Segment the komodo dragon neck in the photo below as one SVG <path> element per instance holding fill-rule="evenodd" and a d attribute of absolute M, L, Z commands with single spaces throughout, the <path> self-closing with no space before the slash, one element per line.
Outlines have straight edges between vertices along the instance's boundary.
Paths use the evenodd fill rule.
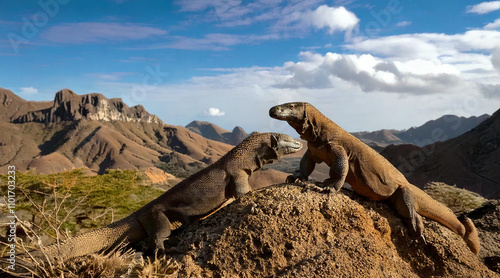
<path fill-rule="evenodd" d="M 304 110 L 304 114 L 302 118 L 297 118 L 292 121 L 287 122 L 300 134 L 300 138 L 309 142 L 314 145 L 318 144 L 318 145 L 329 141 L 336 140 L 341 136 L 344 136 L 345 131 L 342 129 L 335 123 L 325 116 L 314 107 L 310 105 L 305 105 Z M 333 129 L 335 132 L 331 133 Z"/>

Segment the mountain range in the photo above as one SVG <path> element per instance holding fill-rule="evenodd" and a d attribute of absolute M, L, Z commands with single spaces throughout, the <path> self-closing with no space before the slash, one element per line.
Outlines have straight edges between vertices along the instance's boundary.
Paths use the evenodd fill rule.
<path fill-rule="evenodd" d="M 68 89 L 57 91 L 53 101 L 26 101 L 7 89 L 0 88 L 0 170 L 4 173 L 9 165 L 14 165 L 21 171 L 31 170 L 37 173 L 53 173 L 78 168 L 88 169 L 89 173 L 100 174 L 109 169 L 161 169 L 182 179 L 214 162 L 248 135 L 240 126 L 229 131 L 209 122 L 193 121 L 185 127 L 166 124 L 157 117 L 149 113 L 140 105 L 129 107 L 120 99 L 109 99 L 98 93 L 79 95 Z M 411 182 L 421 187 L 428 181 L 441 181 L 474 191 L 488 197 L 500 196 L 500 117 L 497 111 L 493 116 L 483 115 L 479 117 L 466 118 L 448 115 L 404 131 L 390 130 L 354 133 L 353 134 L 376 149 L 403 172 Z M 272 164 L 269 171 L 259 171 L 254 180 L 276 183 L 281 182 L 287 174 L 298 168 L 301 152 Z M 319 165 L 313 176 L 320 180 L 327 177 L 328 169 Z"/>
<path fill-rule="evenodd" d="M 461 117 L 453 115 L 445 115 L 437 119 L 428 121 L 421 126 L 416 127 L 412 127 L 406 130 L 394 130 L 386 129 L 369 132 L 353 132 L 352 134 L 365 143 L 379 150 L 392 144 L 411 144 L 421 147 L 441 141 L 445 141 L 461 135 L 475 127 L 482 122 L 490 117 L 487 113 L 481 116 Z"/>
<path fill-rule="evenodd" d="M 457 137 L 441 142 L 437 142 L 423 147 L 407 144 L 389 146 L 382 150 L 381 154 L 385 157 L 403 173 L 409 181 L 418 186 L 422 187 L 429 181 L 440 181 L 476 192 L 488 198 L 500 198 L 500 109 L 490 117 L 471 130 Z"/>

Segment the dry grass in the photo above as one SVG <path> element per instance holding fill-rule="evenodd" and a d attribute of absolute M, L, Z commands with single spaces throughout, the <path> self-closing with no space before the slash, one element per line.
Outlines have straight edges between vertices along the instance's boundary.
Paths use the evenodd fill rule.
<path fill-rule="evenodd" d="M 448 185 L 444 183 L 440 182 L 430 182 L 424 188 L 425 192 L 438 201 L 448 206 L 454 213 L 459 214 L 466 213 L 471 211 L 482 206 L 487 200 L 478 194 L 467 190 L 458 188 L 454 185 Z"/>
<path fill-rule="evenodd" d="M 143 259 L 141 255 L 123 245 L 105 254 L 93 254 L 69 260 L 64 260 L 58 257 L 52 258 L 43 252 L 43 245 L 42 240 L 43 236 L 53 238 L 57 246 L 63 244 L 65 240 L 69 238 L 71 233 L 64 229 L 73 218 L 69 217 L 84 204 L 94 188 L 88 189 L 83 195 L 75 196 L 75 186 L 78 182 L 79 176 L 68 179 L 58 179 L 54 178 L 52 182 L 44 182 L 45 189 L 49 188 L 49 190 L 40 191 L 18 187 L 29 204 L 36 212 L 36 216 L 40 221 L 39 223 L 17 220 L 18 230 L 22 231 L 26 236 L 24 241 L 20 236 L 16 237 L 17 268 L 26 269 L 23 277 L 35 277 L 48 278 L 56 277 L 65 278 L 88 277 L 136 277 L 140 278 L 153 277 L 167 277 L 176 272 L 170 260 L 164 257 L 151 259 L 149 258 Z M 35 249 L 41 252 L 42 256 L 32 256 L 29 252 Z M 4 256 L 8 248 L 2 248 L 0 256 Z M 33 198 L 33 194 L 41 194 L 44 198 Z M 7 246 L 7 242 L 0 242 L 3 246 Z"/>

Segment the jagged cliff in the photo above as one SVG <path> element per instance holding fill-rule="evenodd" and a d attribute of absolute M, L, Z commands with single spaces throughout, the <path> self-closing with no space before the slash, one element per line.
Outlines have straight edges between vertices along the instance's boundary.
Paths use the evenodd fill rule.
<path fill-rule="evenodd" d="M 64 89 L 57 92 L 51 106 L 36 110 L 27 111 L 23 114 L 14 116 L 16 117 L 9 120 L 14 123 L 37 122 L 46 123 L 51 122 L 72 121 L 84 119 L 90 120 L 109 121 L 140 122 L 163 124 L 163 122 L 156 116 L 148 113 L 143 106 L 139 105 L 131 107 L 127 106 L 121 99 L 117 98 L 108 99 L 104 95 L 97 93 L 83 95 L 79 95 L 68 89 Z"/>

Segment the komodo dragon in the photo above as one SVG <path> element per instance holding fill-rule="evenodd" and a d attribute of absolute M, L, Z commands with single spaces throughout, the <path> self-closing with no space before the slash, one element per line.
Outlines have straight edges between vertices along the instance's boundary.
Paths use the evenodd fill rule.
<path fill-rule="evenodd" d="M 215 163 L 185 179 L 166 192 L 137 211 L 126 217 L 105 227 L 79 235 L 68 240 L 59 246 L 54 244 L 44 248 L 40 251 L 34 251 L 30 253 L 31 256 L 41 258 L 55 258 L 66 259 L 111 249 L 122 242 L 135 243 L 149 236 L 152 249 L 164 254 L 164 242 L 170 235 L 172 230 L 198 219 L 203 218 L 213 213 L 231 201 L 254 189 L 248 182 L 249 176 L 255 171 L 259 170 L 263 165 L 271 163 L 285 155 L 299 151 L 302 147 L 301 143 L 284 134 L 274 133 L 257 133 L 247 138 L 241 143 L 232 149 Z"/>
<path fill-rule="evenodd" d="M 313 171 L 316 163 L 324 162 L 330 167 L 329 176 L 322 184 L 327 191 L 333 188 L 338 192 L 345 182 L 349 183 L 355 192 L 372 200 L 383 200 L 390 199 L 399 214 L 409 220 L 409 229 L 425 240 L 422 233 L 424 228 L 421 215 L 437 221 L 443 224 L 463 238 L 472 252 L 477 255 L 480 248 L 478 233 L 474 225 L 470 219 L 464 216 L 459 220 L 449 208 L 435 200 L 415 186 L 409 183 L 402 173 L 395 168 L 390 162 L 371 148 L 344 130 L 324 115 L 311 104 L 303 102 L 293 102 L 275 106 L 270 109 L 269 113 L 272 118 L 286 121 L 299 133 L 301 138 L 308 141 L 308 148 L 300 162 L 300 170 L 295 175 L 287 177 L 287 181 L 305 181 Z"/>

